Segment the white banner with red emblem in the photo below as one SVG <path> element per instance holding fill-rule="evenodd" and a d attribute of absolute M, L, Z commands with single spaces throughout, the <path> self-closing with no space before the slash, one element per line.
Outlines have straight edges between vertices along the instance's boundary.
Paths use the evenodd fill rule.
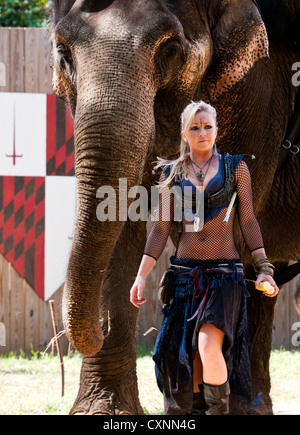
<path fill-rule="evenodd" d="M 0 93 L 0 251 L 19 273 L 44 300 L 49 299 L 65 280 L 74 224 L 76 203 L 76 185 L 74 173 L 74 154 L 73 121 L 65 104 L 53 95 L 21 93 Z"/>

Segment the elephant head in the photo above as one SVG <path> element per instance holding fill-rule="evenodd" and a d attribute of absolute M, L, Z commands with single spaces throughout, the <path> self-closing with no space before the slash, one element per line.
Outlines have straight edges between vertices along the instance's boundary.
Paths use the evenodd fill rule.
<path fill-rule="evenodd" d="M 191 99 L 198 99 L 204 95 L 212 104 L 246 75 L 255 62 L 268 55 L 268 46 L 265 28 L 255 4 L 252 0 L 129 0 L 54 0 L 52 14 L 53 70 L 53 85 L 56 93 L 69 104 L 74 120 L 75 142 L 75 167 L 78 190 L 77 215 L 73 242 L 63 297 L 63 313 L 65 328 L 69 339 L 80 352 L 87 355 L 95 354 L 102 347 L 102 334 L 99 318 L 99 309 L 101 289 L 109 260 L 125 221 L 113 221 L 99 222 L 96 216 L 97 200 L 96 193 L 99 186 L 110 185 L 118 192 L 120 178 L 126 178 L 129 188 L 142 182 L 145 173 L 144 169 L 151 153 L 163 156 L 175 154 L 179 143 L 180 115 L 183 108 Z"/>

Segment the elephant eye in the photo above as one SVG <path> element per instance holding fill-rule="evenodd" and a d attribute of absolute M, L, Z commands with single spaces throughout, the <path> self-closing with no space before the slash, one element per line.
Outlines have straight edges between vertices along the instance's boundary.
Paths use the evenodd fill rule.
<path fill-rule="evenodd" d="M 165 57 L 165 60 L 171 60 L 181 53 L 181 44 L 175 39 L 171 39 L 164 45 L 161 52 L 161 56 Z"/>
<path fill-rule="evenodd" d="M 173 38 L 164 43 L 156 55 L 156 61 L 164 83 L 169 82 L 176 74 L 181 67 L 184 61 L 184 50 L 181 43 L 177 39 Z"/>
<path fill-rule="evenodd" d="M 61 69 L 66 70 L 67 70 L 73 67 L 73 64 L 72 55 L 70 51 L 64 44 L 61 43 L 57 44 L 58 61 L 61 68 Z"/>
<path fill-rule="evenodd" d="M 165 56 L 169 58 L 170 59 L 175 58 L 178 53 L 179 53 L 180 49 L 179 44 L 177 44 L 173 43 L 171 44 L 165 48 Z"/>

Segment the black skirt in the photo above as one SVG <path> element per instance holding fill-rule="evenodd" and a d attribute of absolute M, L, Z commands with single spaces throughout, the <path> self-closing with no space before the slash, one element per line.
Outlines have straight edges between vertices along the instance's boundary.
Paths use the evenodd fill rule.
<path fill-rule="evenodd" d="M 202 324 L 212 324 L 217 328 L 224 332 L 223 352 L 227 367 L 231 393 L 246 398 L 247 402 L 252 402 L 252 384 L 248 349 L 249 343 L 249 337 L 247 323 L 247 299 L 249 295 L 244 278 L 242 265 L 240 260 L 226 260 L 222 259 L 205 261 L 178 259 L 171 257 L 171 264 L 176 272 L 175 296 L 168 304 L 163 307 L 163 321 L 156 342 L 153 354 L 157 383 L 164 396 L 165 413 L 172 415 L 186 414 L 192 409 L 193 391 L 193 363 L 198 347 L 198 335 Z"/>

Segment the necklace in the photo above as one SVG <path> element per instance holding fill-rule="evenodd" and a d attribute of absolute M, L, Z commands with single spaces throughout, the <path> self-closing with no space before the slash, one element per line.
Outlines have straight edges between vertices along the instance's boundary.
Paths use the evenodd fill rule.
<path fill-rule="evenodd" d="M 192 162 L 192 166 L 194 173 L 196 177 L 202 185 L 203 185 L 205 177 L 208 171 L 212 160 L 214 156 L 214 153 L 209 160 L 201 167 L 197 164 L 190 158 L 191 162 Z M 199 168 L 200 170 L 197 174 L 194 168 L 193 164 Z M 208 164 L 208 167 L 205 173 L 202 171 L 207 164 Z"/>
<path fill-rule="evenodd" d="M 210 167 L 211 162 L 214 155 L 212 155 L 210 159 L 201 167 L 194 162 L 193 162 L 191 158 L 190 158 L 192 165 L 193 172 L 200 183 L 200 187 L 196 189 L 196 215 L 195 213 L 193 228 L 195 232 L 199 232 L 203 229 L 204 223 L 204 180 L 207 173 Z M 193 165 L 193 164 L 199 168 L 200 170 L 197 174 Z M 207 164 L 208 166 L 206 171 L 204 174 L 202 171 Z"/>

